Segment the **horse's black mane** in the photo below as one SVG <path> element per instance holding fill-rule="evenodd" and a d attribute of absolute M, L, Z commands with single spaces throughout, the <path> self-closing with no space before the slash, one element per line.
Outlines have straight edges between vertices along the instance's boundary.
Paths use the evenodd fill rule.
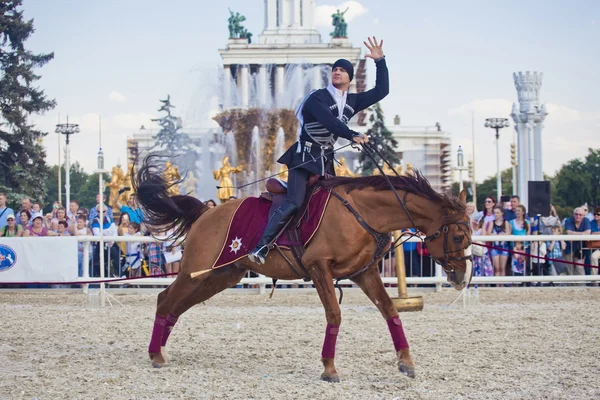
<path fill-rule="evenodd" d="M 438 204 L 449 211 L 453 211 L 459 213 L 465 212 L 465 205 L 456 197 L 436 192 L 431 186 L 427 179 L 417 170 L 412 170 L 412 174 L 400 176 L 387 176 L 395 189 L 405 191 L 425 198 Z M 377 191 L 391 190 L 389 183 L 384 176 L 367 176 L 358 178 L 340 177 L 333 177 L 320 182 L 323 187 L 327 189 L 344 186 L 346 193 L 356 190 L 361 190 L 367 188 L 372 188 Z"/>

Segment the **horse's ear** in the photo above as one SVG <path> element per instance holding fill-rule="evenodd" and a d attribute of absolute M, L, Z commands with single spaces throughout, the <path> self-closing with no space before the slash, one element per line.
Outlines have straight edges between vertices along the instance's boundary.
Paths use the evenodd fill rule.
<path fill-rule="evenodd" d="M 459 198 L 462 203 L 466 205 L 466 199 L 467 195 L 466 190 L 462 190 L 459 195 Z"/>

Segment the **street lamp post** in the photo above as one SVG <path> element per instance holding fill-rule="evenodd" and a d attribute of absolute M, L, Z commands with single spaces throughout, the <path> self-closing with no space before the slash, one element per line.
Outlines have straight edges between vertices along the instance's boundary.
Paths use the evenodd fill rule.
<path fill-rule="evenodd" d="M 66 166 L 65 181 L 65 196 L 66 200 L 65 207 L 68 209 L 70 202 L 70 156 L 69 152 L 70 136 L 80 132 L 79 125 L 77 124 L 70 124 L 68 121 L 68 115 L 67 118 L 67 123 L 63 124 L 57 124 L 55 132 L 61 134 L 65 135 L 66 139 L 65 162 Z M 60 191 L 59 194 L 60 197 Z"/>
<path fill-rule="evenodd" d="M 500 166 L 499 153 L 499 130 L 510 125 L 507 118 L 487 118 L 485 121 L 485 127 L 495 129 L 496 133 L 496 142 L 497 164 L 497 197 L 499 202 L 502 194 L 501 173 Z"/>
<path fill-rule="evenodd" d="M 468 169 L 465 167 L 464 162 L 464 155 L 463 151 L 462 146 L 459 146 L 457 152 L 457 167 L 455 168 L 459 173 L 459 194 L 464 189 L 462 172 Z"/>

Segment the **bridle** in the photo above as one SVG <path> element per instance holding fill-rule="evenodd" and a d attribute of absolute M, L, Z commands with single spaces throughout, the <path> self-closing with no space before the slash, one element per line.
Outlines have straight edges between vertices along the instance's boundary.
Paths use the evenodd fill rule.
<path fill-rule="evenodd" d="M 465 250 L 471 246 L 471 239 L 468 240 L 466 246 L 455 250 L 448 250 L 449 225 L 456 225 L 461 232 L 465 233 L 465 238 L 470 229 L 469 225 L 466 222 L 460 221 L 442 224 L 439 229 L 431 235 L 425 237 L 424 241 L 432 242 L 443 235 L 443 259 L 432 257 L 436 262 L 440 264 L 446 273 L 454 272 L 454 268 L 448 267 L 450 261 L 463 261 L 468 260 L 472 262 L 472 255 L 458 256 L 450 256 L 450 254 L 460 252 Z M 444 218 L 445 222 L 448 220 L 448 214 L 446 210 L 446 214 Z"/>

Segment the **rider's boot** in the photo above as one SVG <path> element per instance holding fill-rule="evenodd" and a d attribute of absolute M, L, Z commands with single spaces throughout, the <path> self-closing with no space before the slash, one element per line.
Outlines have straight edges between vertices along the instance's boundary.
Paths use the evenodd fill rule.
<path fill-rule="evenodd" d="M 250 252 L 248 256 L 251 261 L 257 264 L 264 264 L 269 250 L 268 246 L 295 213 L 297 211 L 297 207 L 291 203 L 286 202 L 276 209 L 268 223 L 263 234 L 256 247 Z"/>

